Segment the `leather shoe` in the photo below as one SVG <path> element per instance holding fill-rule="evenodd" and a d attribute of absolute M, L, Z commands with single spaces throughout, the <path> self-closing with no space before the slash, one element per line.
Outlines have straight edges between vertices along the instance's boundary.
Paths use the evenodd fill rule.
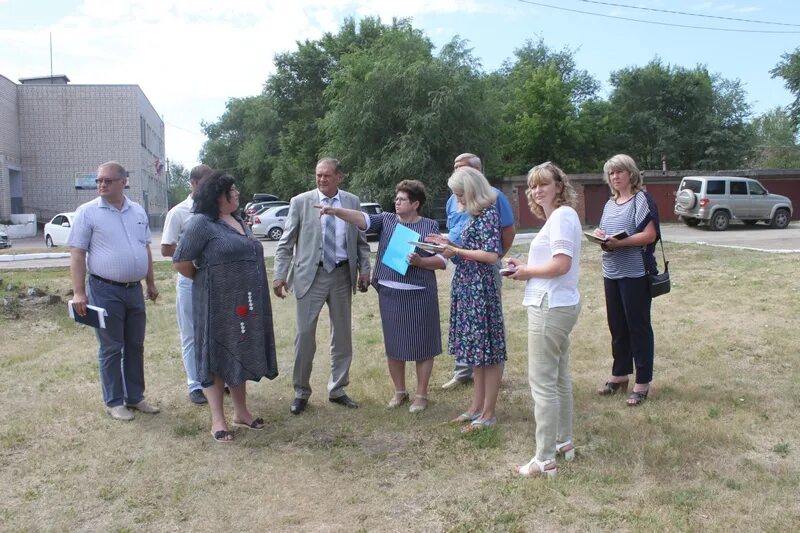
<path fill-rule="evenodd" d="M 342 394 L 344 395 L 334 398 L 329 398 L 329 401 L 352 409 L 358 408 L 358 404 L 351 398 L 346 394 Z"/>
<path fill-rule="evenodd" d="M 307 399 L 295 398 L 292 403 L 290 407 L 290 412 L 295 415 L 298 415 L 303 412 L 306 408 L 308 401 Z"/>
<path fill-rule="evenodd" d="M 130 421 L 134 419 L 134 415 L 127 407 L 123 405 L 111 407 L 106 407 L 106 411 L 113 419 L 117 420 L 126 421 Z"/>
<path fill-rule="evenodd" d="M 151 414 L 155 414 L 160 412 L 160 408 L 152 405 L 143 400 L 135 404 L 126 404 L 126 408 L 137 410 L 141 412 Z"/>
<path fill-rule="evenodd" d="M 194 389 L 189 394 L 189 400 L 193 403 L 198 405 L 207 404 L 207 399 L 204 394 L 202 389 Z"/>

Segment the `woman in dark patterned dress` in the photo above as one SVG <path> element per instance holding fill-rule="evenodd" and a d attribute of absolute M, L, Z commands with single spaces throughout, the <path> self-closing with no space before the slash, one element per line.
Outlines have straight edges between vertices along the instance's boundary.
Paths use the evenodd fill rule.
<path fill-rule="evenodd" d="M 424 185 L 417 180 L 404 180 L 396 185 L 395 213 L 386 212 L 375 215 L 368 215 L 356 210 L 320 206 L 322 214 L 332 214 L 358 227 L 363 231 L 371 228 L 379 230 L 380 240 L 372 283 L 379 295 L 379 305 L 389 372 L 395 388 L 395 394 L 388 404 L 390 408 L 398 407 L 410 399 L 405 384 L 405 362 L 412 361 L 416 362 L 417 386 L 414 401 L 408 409 L 413 413 L 423 411 L 428 405 L 428 386 L 433 366 L 433 358 L 442 352 L 437 286 L 434 270 L 446 268 L 447 260 L 418 249 L 408 255 L 409 268 L 404 276 L 381 263 L 387 246 L 399 223 L 420 234 L 420 239 L 439 232 L 438 224 L 433 220 L 419 216 L 426 197 Z"/>
<path fill-rule="evenodd" d="M 496 264 L 501 250 L 501 231 L 498 211 L 495 206 L 496 194 L 482 173 L 469 167 L 460 167 L 451 176 L 447 184 L 456 196 L 460 208 L 472 215 L 462 231 L 463 246 L 459 247 L 439 236 L 428 239 L 445 245 L 444 258 L 457 257 L 451 288 L 449 350 L 458 363 L 467 364 L 474 368 L 474 382 L 472 403 L 466 411 L 454 419 L 453 423 L 467 423 L 461 428 L 463 432 L 494 426 L 496 422 L 495 409 L 506 353 L 505 335 L 499 284 L 495 275 Z"/>
<path fill-rule="evenodd" d="M 193 307 L 195 331 L 195 353 L 199 379 L 205 389 L 211 412 L 211 432 L 217 442 L 231 442 L 235 436 L 228 430 L 223 407 L 223 390 L 226 383 L 230 389 L 234 408 L 232 425 L 258 430 L 264 429 L 264 421 L 250 413 L 246 404 L 246 380 L 259 381 L 263 376 L 273 380 L 278 374 L 271 307 L 262 246 L 237 215 L 239 196 L 232 177 L 216 172 L 200 184 L 195 196 L 195 215 L 190 219 L 173 257 L 175 270 L 193 280 Z"/>

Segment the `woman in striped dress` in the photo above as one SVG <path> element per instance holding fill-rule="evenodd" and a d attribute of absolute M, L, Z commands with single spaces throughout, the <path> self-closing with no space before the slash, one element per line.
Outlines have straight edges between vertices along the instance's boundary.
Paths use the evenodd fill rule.
<path fill-rule="evenodd" d="M 404 276 L 383 264 L 382 260 L 388 244 L 398 223 L 420 234 L 420 240 L 431 234 L 439 234 L 438 224 L 433 220 L 419 216 L 426 197 L 425 186 L 417 180 L 404 180 L 396 185 L 395 204 L 395 213 L 386 212 L 371 216 L 357 210 L 320 206 L 321 214 L 332 214 L 356 226 L 361 230 L 376 229 L 380 236 L 375 270 L 372 282 L 378 293 L 385 347 L 390 376 L 394 385 L 395 392 L 387 407 L 396 408 L 410 399 L 405 384 L 405 363 L 411 361 L 416 362 L 417 382 L 415 398 L 408 410 L 413 413 L 423 411 L 428 405 L 428 386 L 433 366 L 433 358 L 442 352 L 437 285 L 434 270 L 446 268 L 446 259 L 418 249 L 408 255 L 409 269 Z"/>
<path fill-rule="evenodd" d="M 640 172 L 631 156 L 618 154 L 604 164 L 604 177 L 613 195 L 605 205 L 599 228 L 594 232 L 600 239 L 624 231 L 628 236 L 622 239 L 609 237 L 603 245 L 602 265 L 608 322 L 612 340 L 613 362 L 611 376 L 597 392 L 602 396 L 626 391 L 635 365 L 635 385 L 627 401 L 628 406 L 638 406 L 647 399 L 653 372 L 654 350 L 654 338 L 651 322 L 651 301 L 647 272 L 651 270 L 645 261 L 655 265 L 654 248 L 658 233 L 658 212 L 644 190 Z"/>

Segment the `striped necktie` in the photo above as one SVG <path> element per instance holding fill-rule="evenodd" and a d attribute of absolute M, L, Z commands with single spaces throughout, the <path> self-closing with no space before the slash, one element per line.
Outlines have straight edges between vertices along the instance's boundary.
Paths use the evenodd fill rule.
<path fill-rule="evenodd" d="M 335 217 L 332 215 L 324 215 L 322 225 L 322 245 L 323 243 L 322 260 L 324 269 L 329 273 L 334 270 L 336 262 L 335 247 L 336 249 Z M 322 198 L 326 206 L 333 206 L 333 198 Z"/>

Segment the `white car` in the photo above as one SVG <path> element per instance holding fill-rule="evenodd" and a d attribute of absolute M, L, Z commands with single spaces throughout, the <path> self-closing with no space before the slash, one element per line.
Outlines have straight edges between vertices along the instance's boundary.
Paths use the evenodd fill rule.
<path fill-rule="evenodd" d="M 289 205 L 272 207 L 253 217 L 251 229 L 255 237 L 265 237 L 271 240 L 279 240 L 283 234 L 285 223 L 289 209 Z"/>
<path fill-rule="evenodd" d="M 73 211 L 66 213 L 60 213 L 53 217 L 53 219 L 44 226 L 45 245 L 49 248 L 56 246 L 63 246 L 67 245 L 67 240 L 71 229 L 75 214 Z"/>

